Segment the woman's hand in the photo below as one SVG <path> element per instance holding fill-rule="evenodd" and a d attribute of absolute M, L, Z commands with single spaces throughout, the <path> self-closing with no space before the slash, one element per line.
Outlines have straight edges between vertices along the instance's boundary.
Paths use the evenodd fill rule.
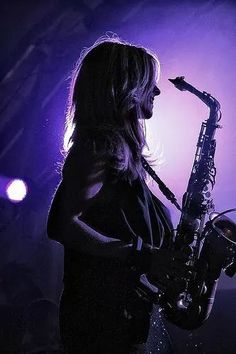
<path fill-rule="evenodd" d="M 186 264 L 188 260 L 188 256 L 180 251 L 175 251 L 164 249 L 151 248 L 150 256 L 151 260 L 150 265 L 150 269 L 148 273 L 149 278 L 159 289 L 164 291 L 168 289 L 178 293 L 182 292 L 186 286 L 186 278 L 190 277 L 190 272 L 189 268 Z"/>

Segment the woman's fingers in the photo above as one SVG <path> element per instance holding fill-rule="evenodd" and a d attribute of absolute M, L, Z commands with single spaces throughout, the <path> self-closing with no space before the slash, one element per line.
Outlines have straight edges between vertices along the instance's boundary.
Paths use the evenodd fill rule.
<path fill-rule="evenodd" d="M 164 264 L 169 265 L 174 262 L 179 262 L 182 264 L 187 263 L 189 259 L 187 255 L 184 253 L 180 251 L 161 250 L 154 250 L 153 254 L 152 255 L 153 261 L 160 264 Z"/>
<path fill-rule="evenodd" d="M 166 269 L 166 272 L 168 270 L 186 273 L 190 270 L 190 267 L 185 264 L 185 262 L 179 260 L 174 257 L 159 257 L 159 255 L 152 257 L 151 268 L 151 272 L 158 273 L 161 267 Z"/>
<path fill-rule="evenodd" d="M 151 279 L 150 280 L 162 291 L 170 291 L 176 294 L 180 294 L 182 292 L 186 289 L 187 282 L 191 275 L 192 268 L 186 264 L 190 258 L 186 254 L 181 251 L 161 250 L 155 250 L 152 255 L 151 270 L 149 275 Z"/>
<path fill-rule="evenodd" d="M 159 276 L 151 279 L 152 283 L 158 287 L 161 291 L 166 291 L 167 289 L 171 289 L 178 293 L 179 293 L 183 292 L 186 288 L 186 284 L 187 284 L 186 280 L 184 278 L 178 277 L 173 278 L 173 277 L 167 274 L 164 276 L 163 274 Z"/>

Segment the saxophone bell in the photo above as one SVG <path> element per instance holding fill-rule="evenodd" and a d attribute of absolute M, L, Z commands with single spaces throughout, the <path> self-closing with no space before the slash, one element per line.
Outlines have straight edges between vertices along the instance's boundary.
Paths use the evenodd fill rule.
<path fill-rule="evenodd" d="M 203 233 L 205 238 L 204 244 L 200 255 L 199 262 L 203 261 L 208 264 L 207 277 L 208 278 L 216 279 L 220 276 L 221 270 L 225 270 L 232 264 L 236 262 L 236 223 L 229 217 L 225 215 L 236 211 L 236 209 L 230 209 L 223 212 L 219 213 L 208 221 L 205 226 Z"/>
<path fill-rule="evenodd" d="M 210 219 L 212 224 L 212 228 L 221 236 L 228 240 L 231 243 L 236 245 L 236 225 L 234 221 L 225 214 L 228 214 L 234 212 L 236 212 L 236 208 L 232 208 L 234 209 L 229 209 L 223 212 L 219 213 L 211 213 L 214 215 L 210 215 Z"/>

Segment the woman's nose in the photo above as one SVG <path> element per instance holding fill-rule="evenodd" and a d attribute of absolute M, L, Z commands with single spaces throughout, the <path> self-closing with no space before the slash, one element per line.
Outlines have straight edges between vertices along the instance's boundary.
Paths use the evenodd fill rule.
<path fill-rule="evenodd" d="M 153 92 L 155 96 L 156 96 L 160 95 L 161 91 L 160 90 L 157 86 L 155 86 Z"/>

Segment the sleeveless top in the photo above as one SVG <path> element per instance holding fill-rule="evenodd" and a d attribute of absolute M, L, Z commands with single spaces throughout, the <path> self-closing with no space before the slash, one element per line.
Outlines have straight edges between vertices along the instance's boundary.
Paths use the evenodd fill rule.
<path fill-rule="evenodd" d="M 140 235 L 144 242 L 154 246 L 168 248 L 172 240 L 171 235 L 172 225 L 168 210 L 158 198 L 154 196 L 147 186 L 144 180 L 138 178 L 132 182 L 121 180 L 106 180 L 97 195 L 93 198 L 93 202 L 87 210 L 83 213 L 82 220 L 97 231 L 106 236 L 122 240 L 129 243 Z M 68 294 L 73 294 L 74 298 L 84 306 L 89 303 L 95 303 L 102 307 L 117 307 L 121 306 L 128 301 L 134 301 L 135 294 L 132 281 L 128 267 L 117 259 L 113 258 L 106 258 L 89 255 L 70 249 L 65 248 L 64 257 L 64 291 Z"/>

